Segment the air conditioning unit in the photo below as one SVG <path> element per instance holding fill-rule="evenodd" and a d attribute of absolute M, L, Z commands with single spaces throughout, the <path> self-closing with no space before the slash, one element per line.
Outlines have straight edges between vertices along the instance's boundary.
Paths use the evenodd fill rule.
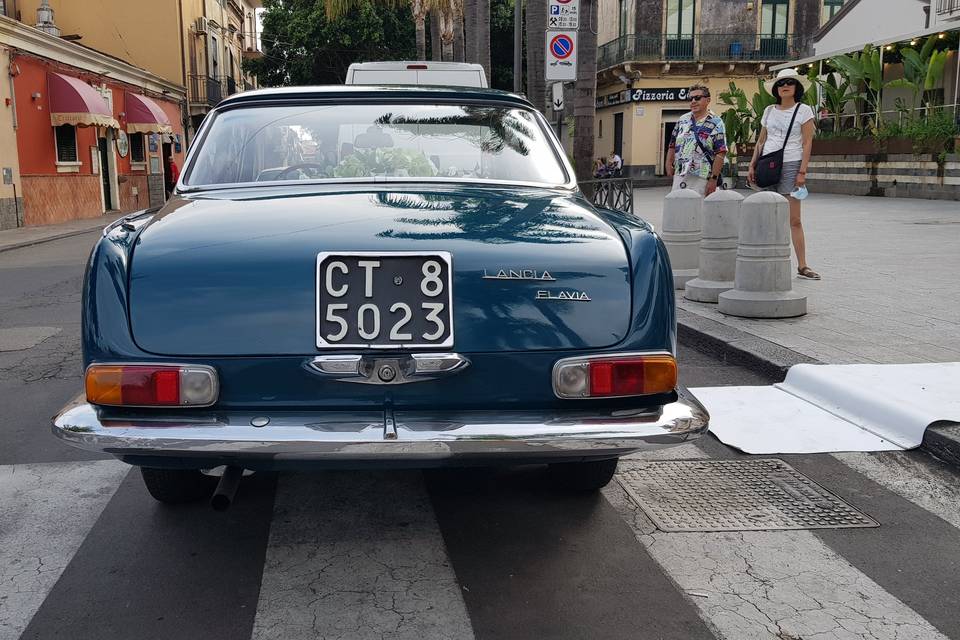
<path fill-rule="evenodd" d="M 201 16 L 196 21 L 194 27 L 197 34 L 206 34 L 209 29 L 208 18 Z"/>

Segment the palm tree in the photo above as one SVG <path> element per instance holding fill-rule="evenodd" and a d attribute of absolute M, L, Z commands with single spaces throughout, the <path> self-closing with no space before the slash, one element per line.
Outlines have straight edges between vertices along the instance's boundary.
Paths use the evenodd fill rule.
<path fill-rule="evenodd" d="M 476 14 L 476 23 L 470 27 L 477 29 L 477 62 L 482 65 L 489 83 L 491 79 L 490 34 L 490 0 L 475 0 L 477 8 Z"/>
<path fill-rule="evenodd" d="M 581 18 L 578 33 L 578 53 L 577 76 L 574 94 L 574 163 L 578 180 L 590 180 L 592 176 L 592 166 L 594 155 L 594 126 L 596 111 L 597 34 L 590 26 L 597 24 L 597 0 L 581 0 L 580 6 Z M 545 44 L 541 37 L 541 45 Z"/>
<path fill-rule="evenodd" d="M 465 53 L 464 5 L 462 0 L 450 0 L 451 7 L 454 26 L 454 60 L 458 62 L 463 62 L 466 60 Z"/>
<path fill-rule="evenodd" d="M 427 11 L 426 10 L 426 0 L 412 0 L 411 5 L 411 10 L 415 24 L 416 32 L 416 40 L 417 60 L 426 60 L 426 40 L 425 23 Z"/>
<path fill-rule="evenodd" d="M 477 62 L 478 58 L 477 48 L 478 36 L 476 27 L 477 21 L 477 0 L 463 0 L 463 19 L 465 27 L 465 61 L 473 63 Z M 469 24 L 469 29 L 465 26 Z"/>
<path fill-rule="evenodd" d="M 540 1 L 532 1 L 526 4 L 527 67 L 527 97 L 538 110 L 545 111 L 546 102 L 545 69 L 544 65 L 545 53 L 545 33 L 547 21 L 547 3 Z M 581 22 L 585 21 L 582 17 L 584 13 L 581 5 Z"/>
<path fill-rule="evenodd" d="M 431 60 L 438 61 L 442 60 L 441 45 L 441 28 L 440 24 L 441 18 L 439 12 L 436 8 L 431 8 L 429 14 L 430 18 L 431 40 Z"/>

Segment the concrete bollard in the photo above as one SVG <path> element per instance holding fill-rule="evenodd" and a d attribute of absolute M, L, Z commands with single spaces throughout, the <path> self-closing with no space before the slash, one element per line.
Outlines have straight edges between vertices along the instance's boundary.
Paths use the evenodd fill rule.
<path fill-rule="evenodd" d="M 739 228 L 740 213 L 743 196 L 733 190 L 718 190 L 703 200 L 703 224 L 699 255 L 699 273 L 698 277 L 686 283 L 684 298 L 700 302 L 717 303 L 719 294 L 734 288 L 734 280 Z"/>
<path fill-rule="evenodd" d="M 792 286 L 789 211 L 789 204 L 782 195 L 771 192 L 760 192 L 750 196 L 742 202 L 735 274 L 735 289 L 721 293 L 718 299 L 720 312 L 729 315 L 754 318 L 780 318 L 800 316 L 806 314 L 806 297 L 793 291 Z"/>
<path fill-rule="evenodd" d="M 698 273 L 699 249 L 701 234 L 702 196 L 691 189 L 681 189 L 670 192 L 665 198 L 663 212 L 661 236 L 670 258 L 675 289 L 683 289 L 687 281 L 696 278 Z"/>

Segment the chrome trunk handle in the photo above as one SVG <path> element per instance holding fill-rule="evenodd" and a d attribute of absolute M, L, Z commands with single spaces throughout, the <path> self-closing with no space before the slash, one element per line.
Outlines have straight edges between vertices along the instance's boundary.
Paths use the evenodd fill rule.
<path fill-rule="evenodd" d="M 462 370 L 471 364 L 468 358 L 456 353 L 423 353 L 398 356 L 344 354 L 327 355 L 314 357 L 306 363 L 306 367 L 312 372 L 340 381 L 367 384 L 392 385 L 425 381 L 453 374 Z"/>

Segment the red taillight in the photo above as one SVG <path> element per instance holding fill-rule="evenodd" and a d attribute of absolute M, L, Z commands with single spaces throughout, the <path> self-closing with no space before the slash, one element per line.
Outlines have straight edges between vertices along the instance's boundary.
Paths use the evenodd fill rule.
<path fill-rule="evenodd" d="M 428 65 L 422 64 L 410 64 L 405 67 L 409 70 L 426 70 L 428 69 Z"/>
<path fill-rule="evenodd" d="M 216 400 L 218 385 L 216 374 L 211 367 L 194 366 L 186 367 L 170 365 L 92 365 L 86 370 L 85 385 L 88 403 L 116 406 L 202 406 L 211 404 Z"/>
<path fill-rule="evenodd" d="M 554 370 L 554 389 L 557 396 L 563 398 L 586 398 L 636 396 L 670 392 L 675 388 L 677 380 L 676 362 L 671 355 L 649 355 L 573 358 L 558 362 Z"/>

